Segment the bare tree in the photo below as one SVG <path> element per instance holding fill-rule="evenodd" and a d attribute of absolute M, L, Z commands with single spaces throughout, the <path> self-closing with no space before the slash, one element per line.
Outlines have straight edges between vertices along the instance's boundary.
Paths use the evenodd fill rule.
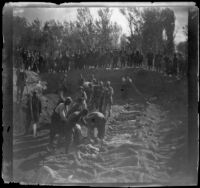
<path fill-rule="evenodd" d="M 120 13 L 121 11 L 122 15 L 124 15 L 128 22 L 130 33 L 130 37 L 128 37 L 129 42 L 131 46 L 131 48 L 135 49 L 137 48 L 141 49 L 142 33 L 141 33 L 143 25 L 143 21 L 142 19 L 141 12 L 140 8 L 132 7 L 128 7 L 130 8 L 124 8 L 120 9 Z"/>

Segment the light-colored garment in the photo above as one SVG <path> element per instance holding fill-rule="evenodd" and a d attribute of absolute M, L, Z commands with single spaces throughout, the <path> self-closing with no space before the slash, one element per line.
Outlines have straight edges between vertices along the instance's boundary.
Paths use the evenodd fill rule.
<path fill-rule="evenodd" d="M 123 76 L 122 78 L 122 82 L 125 82 L 126 80 Z"/>
<path fill-rule="evenodd" d="M 56 107 L 55 112 L 59 114 L 62 120 L 66 120 L 66 115 L 69 109 L 69 107 L 64 105 L 64 103 L 61 103 Z"/>
<path fill-rule="evenodd" d="M 82 110 L 85 109 L 87 109 L 87 104 L 85 100 L 84 99 L 82 106 Z"/>

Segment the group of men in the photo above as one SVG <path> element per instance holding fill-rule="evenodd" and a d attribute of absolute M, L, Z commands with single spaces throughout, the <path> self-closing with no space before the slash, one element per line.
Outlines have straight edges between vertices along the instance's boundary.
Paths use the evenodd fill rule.
<path fill-rule="evenodd" d="M 177 76 L 178 75 L 182 76 L 186 75 L 187 71 L 187 63 L 184 59 L 182 54 L 180 53 L 174 53 L 173 57 L 170 57 L 166 55 L 163 55 L 160 51 L 154 55 L 152 51 L 149 51 L 146 56 L 147 58 L 147 64 L 148 70 L 152 70 L 154 69 L 158 72 L 162 72 L 168 75 L 173 75 Z"/>
<path fill-rule="evenodd" d="M 72 143 L 76 145 L 80 144 L 82 139 L 83 139 L 81 127 L 84 126 L 87 128 L 87 135 L 90 140 L 94 142 L 96 141 L 102 143 L 105 135 L 106 117 L 106 110 L 108 107 L 108 117 L 111 113 L 111 107 L 113 100 L 113 96 L 114 92 L 109 81 L 104 84 L 102 81 L 97 81 L 93 74 L 91 82 L 86 82 L 82 75 L 79 81 L 77 91 L 75 95 L 69 96 L 69 93 L 62 87 L 59 88 L 60 99 L 54 109 L 52 115 L 51 113 L 50 134 L 49 145 L 47 149 L 50 150 L 54 149 L 54 142 L 56 134 L 60 135 L 59 136 L 58 143 L 59 145 L 64 137 L 65 139 L 65 151 L 67 154 Z M 37 129 L 42 109 L 41 101 L 37 91 L 33 90 L 32 92 L 25 94 L 26 98 L 25 103 L 22 107 L 25 113 L 25 134 L 29 134 L 32 130 L 35 138 L 37 135 Z M 67 82 L 67 77 L 65 74 L 63 82 Z M 96 138 L 94 131 L 95 127 L 98 133 Z"/>
<path fill-rule="evenodd" d="M 61 87 L 60 94 L 60 99 L 54 110 L 51 121 L 52 121 L 50 129 L 50 140 L 48 149 L 51 149 L 56 134 L 59 133 L 59 139 L 58 143 L 62 143 L 60 141 L 64 136 L 65 140 L 65 152 L 68 153 L 69 148 L 72 142 L 76 145 L 80 144 L 83 137 L 81 131 L 81 125 L 87 127 L 88 131 L 87 130 L 89 139 L 102 141 L 105 135 L 106 113 L 106 109 L 108 106 L 108 115 L 110 117 L 113 94 L 113 89 L 109 81 L 104 85 L 102 81 L 98 82 L 92 75 L 92 82 L 86 82 L 82 75 L 78 84 L 79 85 L 77 91 L 73 97 L 68 96 L 68 92 L 66 92 Z M 94 130 L 97 127 L 97 138 L 95 137 Z M 66 79 L 62 80 L 66 82 Z M 65 74 L 65 78 L 67 77 Z"/>
<path fill-rule="evenodd" d="M 111 112 L 111 106 L 113 102 L 113 97 L 114 91 L 111 85 L 110 81 L 105 82 L 101 81 L 98 81 L 92 74 L 91 80 L 87 81 L 86 82 L 85 78 L 81 75 L 79 80 L 78 81 L 77 85 L 79 86 L 77 89 L 75 96 L 77 98 L 82 98 L 83 100 L 83 104 L 84 108 L 88 108 L 90 110 L 97 110 L 105 115 L 106 115 L 110 116 Z M 67 75 L 66 73 L 59 89 L 60 91 L 59 93 L 61 102 L 64 98 L 65 98 L 71 94 L 69 90 L 69 86 L 67 81 Z"/>
<path fill-rule="evenodd" d="M 105 48 L 107 49 L 101 48 L 95 49 L 95 48 L 87 50 L 79 50 L 73 51 L 69 49 L 66 51 L 59 51 L 57 54 L 52 52 L 44 55 L 40 52 L 35 50 L 31 51 L 32 50 L 26 50 L 23 48 L 18 48 L 15 55 L 18 63 L 22 62 L 22 64 L 25 68 L 25 70 L 31 70 L 37 72 L 66 72 L 72 69 L 81 69 L 93 67 L 94 68 L 115 68 L 120 67 L 122 68 L 128 66 L 130 67 L 135 66 L 142 66 L 143 56 L 138 50 L 136 52 L 132 51 L 128 51 L 124 49 L 111 49 Z"/>
<path fill-rule="evenodd" d="M 20 67 L 25 69 L 26 70 L 30 70 L 35 72 L 39 72 L 41 73 L 46 71 L 46 61 L 44 55 L 38 50 L 26 50 L 23 48 L 17 48 L 16 51 L 16 56 L 15 54 L 16 62 L 16 67 Z"/>
<path fill-rule="evenodd" d="M 167 74 L 177 75 L 179 72 L 181 75 L 185 75 L 187 70 L 187 64 L 184 59 L 182 54 L 176 52 L 172 58 L 167 55 L 165 55 L 159 51 L 156 54 L 151 51 L 147 52 L 145 56 L 138 50 L 124 49 L 126 48 L 118 49 L 98 48 L 96 49 L 80 50 L 72 51 L 72 49 L 68 49 L 67 51 L 58 51 L 57 54 L 52 52 L 47 54 L 42 54 L 41 52 L 34 50 L 35 51 L 26 50 L 22 48 L 18 48 L 16 56 L 22 58 L 17 62 L 22 62 L 25 70 L 29 69 L 36 72 L 67 72 L 71 69 L 98 68 L 113 68 L 136 67 L 142 67 L 147 61 L 147 67 L 150 71 L 154 69 L 159 72 L 163 72 Z"/>

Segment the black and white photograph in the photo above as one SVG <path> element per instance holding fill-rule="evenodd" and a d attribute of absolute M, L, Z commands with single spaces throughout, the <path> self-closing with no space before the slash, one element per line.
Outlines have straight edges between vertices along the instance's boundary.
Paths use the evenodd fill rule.
<path fill-rule="evenodd" d="M 198 58 L 199 44 L 198 40 L 199 18 L 199 11 L 195 3 L 189 2 L 159 2 L 155 3 L 147 2 L 79 3 L 66 3 L 59 5 L 51 3 L 19 3 L 6 3 L 2 12 L 3 27 L 2 70 L 2 115 L 3 119 L 2 162 L 2 178 L 5 183 L 14 183 L 22 185 L 99 186 L 113 186 L 118 187 L 129 186 L 189 186 L 198 184 L 199 150 L 198 139 Z"/>

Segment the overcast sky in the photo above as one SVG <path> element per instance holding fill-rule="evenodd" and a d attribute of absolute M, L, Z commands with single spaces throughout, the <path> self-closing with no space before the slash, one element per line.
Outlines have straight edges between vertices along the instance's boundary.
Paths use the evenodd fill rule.
<path fill-rule="evenodd" d="M 26 8 L 21 8 L 19 7 L 14 9 L 14 15 L 22 16 L 23 17 L 27 18 L 29 22 L 30 22 L 37 18 L 43 22 L 43 23 L 48 20 L 54 19 L 59 21 L 62 22 L 66 20 L 67 21 L 72 21 L 76 20 L 77 8 L 72 7 L 58 8 Z M 187 25 L 188 21 L 188 8 L 186 7 L 179 7 L 175 6 L 177 7 L 169 7 L 174 11 L 176 19 L 175 26 L 176 34 L 175 43 L 179 43 L 181 41 L 185 41 L 185 37 L 182 30 L 183 26 Z M 113 11 L 111 19 L 112 22 L 117 22 L 122 28 L 122 32 L 126 34 L 127 35 L 129 35 L 129 31 L 128 24 L 124 16 L 120 13 L 119 8 L 115 7 L 111 7 L 112 11 Z M 94 18 L 98 18 L 97 9 L 98 11 L 99 7 L 95 8 L 90 8 L 91 13 Z"/>

